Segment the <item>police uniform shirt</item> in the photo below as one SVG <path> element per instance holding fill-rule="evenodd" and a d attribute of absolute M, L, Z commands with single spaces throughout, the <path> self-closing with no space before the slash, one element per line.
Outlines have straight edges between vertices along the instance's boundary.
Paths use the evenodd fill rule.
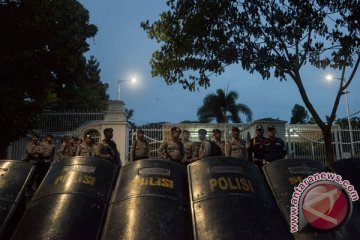
<path fill-rule="evenodd" d="M 210 144 L 209 140 L 206 139 L 202 141 L 199 148 L 199 157 L 200 159 L 211 156 L 211 142 Z"/>
<path fill-rule="evenodd" d="M 286 146 L 284 142 L 281 138 L 273 137 L 275 138 L 266 138 L 264 142 L 264 160 L 270 162 L 279 159 L 283 159 L 286 155 Z"/>
<path fill-rule="evenodd" d="M 117 149 L 116 143 L 112 140 L 111 139 L 109 140 L 104 139 L 98 144 L 95 150 L 95 156 L 98 157 L 110 160 L 121 166 L 122 166 L 121 157 L 120 159 L 120 154 Z"/>
<path fill-rule="evenodd" d="M 84 142 L 82 143 L 77 147 L 76 156 L 94 156 L 95 154 L 94 149 L 92 145 L 89 145 Z"/>
<path fill-rule="evenodd" d="M 243 159 L 247 159 L 247 150 L 245 146 L 240 139 L 236 139 L 232 138 L 232 139 L 227 141 L 226 143 L 225 150 L 225 156 L 230 157 L 238 158 Z"/>
<path fill-rule="evenodd" d="M 184 158 L 185 160 L 189 160 L 196 157 L 196 153 L 197 151 L 195 143 L 194 143 L 191 141 L 182 140 L 182 141 L 184 148 Z"/>
<path fill-rule="evenodd" d="M 162 158 L 178 162 L 180 163 L 183 156 L 182 156 L 179 145 L 176 141 L 172 140 L 167 140 L 163 141 L 158 150 L 158 153 Z"/>
<path fill-rule="evenodd" d="M 41 148 L 39 143 L 35 143 L 32 141 L 28 143 L 27 143 L 26 147 L 26 151 L 28 155 L 28 157 L 30 161 L 33 160 L 38 161 L 41 152 Z"/>
<path fill-rule="evenodd" d="M 44 162 L 51 162 L 54 154 L 54 150 L 55 150 L 54 144 L 52 144 L 46 141 L 44 141 L 39 145 L 41 146 L 42 158 Z"/>
<path fill-rule="evenodd" d="M 265 137 L 261 136 L 256 136 L 250 140 L 250 144 L 248 148 L 248 156 L 249 160 L 258 159 L 258 160 L 263 159 L 263 146 L 265 139 Z"/>
<path fill-rule="evenodd" d="M 215 139 L 213 139 L 213 142 L 221 149 L 222 155 L 223 156 L 225 156 L 225 146 L 223 145 L 225 145 L 222 141 L 218 141 Z"/>
<path fill-rule="evenodd" d="M 60 148 L 60 156 L 61 160 L 67 160 L 74 156 L 75 156 L 76 152 L 76 147 L 75 149 L 74 145 L 69 144 L 65 142 L 63 143 L 62 144 Z"/>
<path fill-rule="evenodd" d="M 141 139 L 139 138 L 135 140 L 132 147 L 132 161 L 139 159 L 145 159 L 149 157 L 149 150 L 148 143 L 146 139 Z"/>

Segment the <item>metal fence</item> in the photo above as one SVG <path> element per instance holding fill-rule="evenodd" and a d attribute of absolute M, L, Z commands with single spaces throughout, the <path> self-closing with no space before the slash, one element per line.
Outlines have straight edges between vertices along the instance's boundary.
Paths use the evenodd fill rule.
<path fill-rule="evenodd" d="M 304 158 L 316 160 L 325 163 L 325 149 L 323 136 L 321 131 L 317 125 L 288 124 L 286 127 L 286 131 L 285 135 L 288 148 L 288 157 L 295 158 Z M 360 157 L 360 129 L 353 129 L 352 132 L 353 137 L 352 142 L 350 136 L 350 131 L 347 129 L 342 129 L 338 126 L 335 125 L 332 130 L 332 142 L 335 155 L 335 159 L 342 159 L 352 157 Z"/>
<path fill-rule="evenodd" d="M 163 129 L 161 125 L 156 127 L 152 127 L 138 128 L 142 130 L 143 130 L 145 138 L 149 143 L 149 149 L 150 157 L 152 158 L 156 158 L 157 156 L 157 150 L 160 146 L 163 140 L 166 133 L 166 130 Z M 129 155 L 131 152 L 131 147 L 133 142 L 136 138 L 136 130 L 138 129 L 130 129 L 129 137 L 130 135 L 129 144 Z M 129 158 L 127 159 L 130 159 L 130 155 Z"/>
<path fill-rule="evenodd" d="M 287 124 L 285 127 L 285 138 L 288 148 L 288 158 L 305 158 L 325 162 L 325 151 L 323 137 L 321 131 L 317 125 Z M 90 121 L 99 120 L 104 120 L 104 112 L 49 112 L 41 115 L 39 123 L 39 129 L 40 137 L 44 138 L 46 134 L 50 133 L 54 135 L 54 142 L 58 150 L 61 143 L 61 139 L 66 132 L 70 132 Z M 336 160 L 351 157 L 360 157 L 360 129 L 353 129 L 352 132 L 353 139 L 350 139 L 350 133 L 349 129 L 341 129 L 338 125 L 334 125 L 332 130 L 333 146 Z M 170 127 L 165 125 L 159 126 L 152 126 L 142 127 L 145 136 L 149 142 L 150 150 L 150 157 L 157 158 L 157 150 L 163 140 L 168 138 L 170 134 Z M 21 159 L 25 153 L 25 147 L 30 138 L 20 138 L 20 140 L 12 142 L 8 149 L 8 159 Z M 180 128 L 190 130 L 190 140 L 196 143 L 199 143 L 197 132 L 197 127 L 192 127 L 182 124 Z M 223 133 L 222 138 L 224 141 L 230 137 L 231 130 L 231 126 L 224 125 L 221 129 Z M 130 153 L 132 143 L 136 135 L 136 129 L 129 129 L 129 144 L 128 148 Z M 213 135 L 208 128 L 208 139 Z M 242 136 L 244 140 L 248 140 L 249 136 Z"/>
<path fill-rule="evenodd" d="M 43 113 L 40 117 L 39 125 L 39 129 L 43 132 L 50 133 L 55 132 L 68 132 L 73 130 L 90 121 L 100 120 L 104 120 L 104 112 L 83 111 L 85 112 L 49 112 Z"/>
<path fill-rule="evenodd" d="M 104 112 L 85 111 L 83 112 L 47 112 L 40 115 L 38 129 L 35 131 L 38 132 L 40 136 L 40 142 L 44 139 L 47 134 L 52 134 L 54 138 L 54 142 L 56 150 L 55 159 L 58 155 L 58 151 L 62 142 L 62 138 L 67 132 L 71 132 L 82 125 L 90 121 L 100 120 L 104 120 Z M 9 159 L 20 160 L 25 157 L 26 153 L 26 145 L 30 140 L 30 135 L 27 137 L 22 137 L 17 140 L 13 142 L 9 145 L 8 150 L 7 158 Z M 92 136 L 95 137 L 99 138 L 99 136 Z"/>

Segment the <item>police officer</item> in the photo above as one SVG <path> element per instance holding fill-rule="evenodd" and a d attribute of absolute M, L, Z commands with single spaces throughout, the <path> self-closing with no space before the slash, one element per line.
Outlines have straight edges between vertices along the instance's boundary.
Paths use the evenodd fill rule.
<path fill-rule="evenodd" d="M 211 155 L 211 145 L 210 141 L 206 138 L 207 132 L 205 129 L 199 129 L 198 132 L 198 137 L 201 142 L 198 151 L 198 156 L 197 160 L 202 159 L 206 157 L 210 157 Z"/>
<path fill-rule="evenodd" d="M 131 152 L 130 159 L 131 161 L 135 161 L 141 159 L 148 159 L 149 157 L 149 144 L 147 140 L 145 138 L 143 130 L 139 129 L 138 128 L 136 135 L 137 139 L 134 140 L 132 145 L 131 148 Z"/>
<path fill-rule="evenodd" d="M 276 130 L 274 126 L 270 125 L 267 130 L 268 130 L 268 139 L 267 137 L 264 141 L 263 155 L 264 159 L 264 164 L 271 162 L 278 159 L 283 159 L 286 155 L 286 146 L 284 142 L 281 138 L 276 137 Z"/>
<path fill-rule="evenodd" d="M 246 146 L 243 140 L 240 139 L 240 129 L 236 127 L 233 127 L 232 130 L 232 138 L 226 142 L 225 147 L 225 156 L 230 157 L 238 158 L 246 160 L 247 158 L 247 151 Z"/>
<path fill-rule="evenodd" d="M 48 134 L 45 139 L 45 140 L 40 143 L 41 152 L 40 156 L 40 160 L 38 166 L 38 176 L 36 182 L 37 187 L 38 187 L 44 178 L 50 167 L 51 163 L 52 163 L 55 152 L 55 147 L 53 143 L 53 136 L 50 134 Z"/>
<path fill-rule="evenodd" d="M 183 163 L 187 164 L 193 161 L 191 160 L 196 158 L 197 151 L 197 147 L 195 143 L 191 141 L 190 140 L 190 133 L 188 130 L 184 130 L 182 136 L 182 141 L 184 148 L 184 152 Z"/>
<path fill-rule="evenodd" d="M 41 151 L 41 147 L 39 141 L 39 135 L 35 133 L 32 133 L 32 137 L 30 142 L 26 144 L 26 150 L 28 157 L 27 156 L 29 162 L 36 165 L 39 163 L 40 159 Z"/>
<path fill-rule="evenodd" d="M 182 163 L 182 161 L 184 153 L 184 147 L 180 139 L 181 130 L 177 127 L 172 127 L 171 130 L 171 136 L 170 140 L 164 140 L 160 146 L 157 151 L 159 157 L 172 161 L 179 163 Z"/>
<path fill-rule="evenodd" d="M 77 146 L 76 155 L 77 156 L 86 156 L 91 157 L 95 156 L 95 150 L 93 146 L 93 142 L 90 134 L 86 134 L 88 135 L 85 135 L 84 140 L 82 143 Z"/>
<path fill-rule="evenodd" d="M 38 177 L 39 173 L 39 166 L 41 151 L 41 147 L 39 141 L 39 135 L 35 133 L 32 133 L 31 141 L 26 145 L 27 159 L 25 160 L 35 165 L 36 167 L 33 175 L 29 182 L 28 188 L 27 190 L 29 194 L 31 194 L 35 191 L 33 187 L 34 183 Z"/>
<path fill-rule="evenodd" d="M 95 156 L 101 158 L 109 160 L 117 164 L 121 167 L 122 163 L 120 158 L 120 154 L 117 148 L 116 143 L 112 140 L 113 136 L 113 129 L 111 128 L 105 128 L 103 132 L 104 132 L 105 139 L 102 140 L 97 146 L 95 150 Z"/>
<path fill-rule="evenodd" d="M 223 156 L 225 155 L 224 144 L 221 140 L 221 131 L 218 129 L 213 129 L 213 140 L 211 142 L 211 156 Z"/>
<path fill-rule="evenodd" d="M 264 133 L 264 129 L 262 125 L 257 125 L 256 128 L 256 136 L 250 140 L 250 144 L 248 148 L 248 160 L 256 165 L 260 168 L 263 166 L 263 150 L 265 138 L 263 135 Z"/>
<path fill-rule="evenodd" d="M 68 160 L 72 157 L 75 156 L 76 152 L 76 148 L 74 144 L 75 142 L 74 138 L 69 136 L 65 136 L 64 135 L 62 144 L 60 148 L 60 160 Z"/>

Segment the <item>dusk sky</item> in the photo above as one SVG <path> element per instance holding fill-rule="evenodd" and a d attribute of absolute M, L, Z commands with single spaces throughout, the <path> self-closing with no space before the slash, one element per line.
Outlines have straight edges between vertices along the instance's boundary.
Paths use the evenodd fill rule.
<path fill-rule="evenodd" d="M 167 10 L 166 1 L 158 0 L 136 0 L 128 1 L 108 0 L 104 1 L 80 0 L 90 14 L 90 22 L 98 27 L 98 33 L 94 38 L 89 40 L 90 50 L 86 56 L 94 55 L 100 64 L 102 82 L 109 84 L 108 94 L 112 100 L 117 99 L 117 80 L 129 80 L 135 76 L 137 82 L 133 85 L 129 82 L 123 82 L 120 86 L 120 97 L 125 103 L 127 108 L 135 109 L 133 120 L 137 125 L 155 122 L 170 122 L 175 123 L 185 120 L 197 120 L 196 110 L 202 105 L 203 98 L 210 93 L 214 93 L 218 88 L 233 90 L 239 93 L 238 102 L 248 105 L 253 112 L 253 120 L 269 117 L 276 118 L 290 122 L 291 112 L 295 103 L 305 106 L 295 85 L 291 79 L 285 82 L 281 82 L 277 79 L 263 80 L 259 74 L 250 74 L 242 70 L 240 65 L 234 65 L 227 67 L 224 74 L 212 77 L 211 85 L 208 89 L 201 88 L 195 92 L 184 90 L 180 84 L 167 85 L 163 79 L 152 77 L 149 63 L 152 53 L 160 47 L 155 41 L 148 38 L 146 33 L 140 26 L 141 21 L 149 20 L 153 22 L 158 19 L 161 12 Z M 303 69 L 303 79 L 310 99 L 322 118 L 330 114 L 339 82 L 335 80 L 330 82 L 325 79 L 326 75 L 330 73 L 339 78 L 341 73 L 333 70 L 323 71 L 308 67 Z M 358 93 L 360 86 L 360 75 L 358 72 L 348 90 L 349 104 L 351 114 L 360 111 L 360 97 Z M 346 117 L 344 97 L 342 96 L 337 113 L 337 117 Z M 246 117 L 240 114 L 241 119 L 245 121 Z"/>

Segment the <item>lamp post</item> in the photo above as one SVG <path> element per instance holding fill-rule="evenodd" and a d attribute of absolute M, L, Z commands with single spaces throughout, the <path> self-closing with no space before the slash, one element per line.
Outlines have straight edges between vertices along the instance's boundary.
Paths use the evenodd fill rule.
<path fill-rule="evenodd" d="M 343 93 L 345 96 L 345 102 L 347 115 L 348 125 L 349 132 L 350 136 L 351 152 L 351 157 L 354 156 L 355 149 L 354 148 L 353 135 L 351 123 L 350 114 L 348 99 L 348 97 L 347 92 L 348 94 L 347 88 L 345 88 Z M 345 79 L 340 78 L 336 78 L 331 75 L 327 75 L 326 78 L 327 80 L 331 81 L 332 79 L 336 79 L 341 81 L 342 82 L 342 86 L 343 88 L 346 84 L 346 83 Z"/>
<path fill-rule="evenodd" d="M 129 82 L 134 83 L 136 82 L 136 78 L 131 78 L 133 79 L 122 80 L 118 80 L 117 82 L 118 86 L 118 90 L 117 92 L 118 96 L 118 100 L 122 100 L 120 98 L 120 84 L 125 82 Z"/>

